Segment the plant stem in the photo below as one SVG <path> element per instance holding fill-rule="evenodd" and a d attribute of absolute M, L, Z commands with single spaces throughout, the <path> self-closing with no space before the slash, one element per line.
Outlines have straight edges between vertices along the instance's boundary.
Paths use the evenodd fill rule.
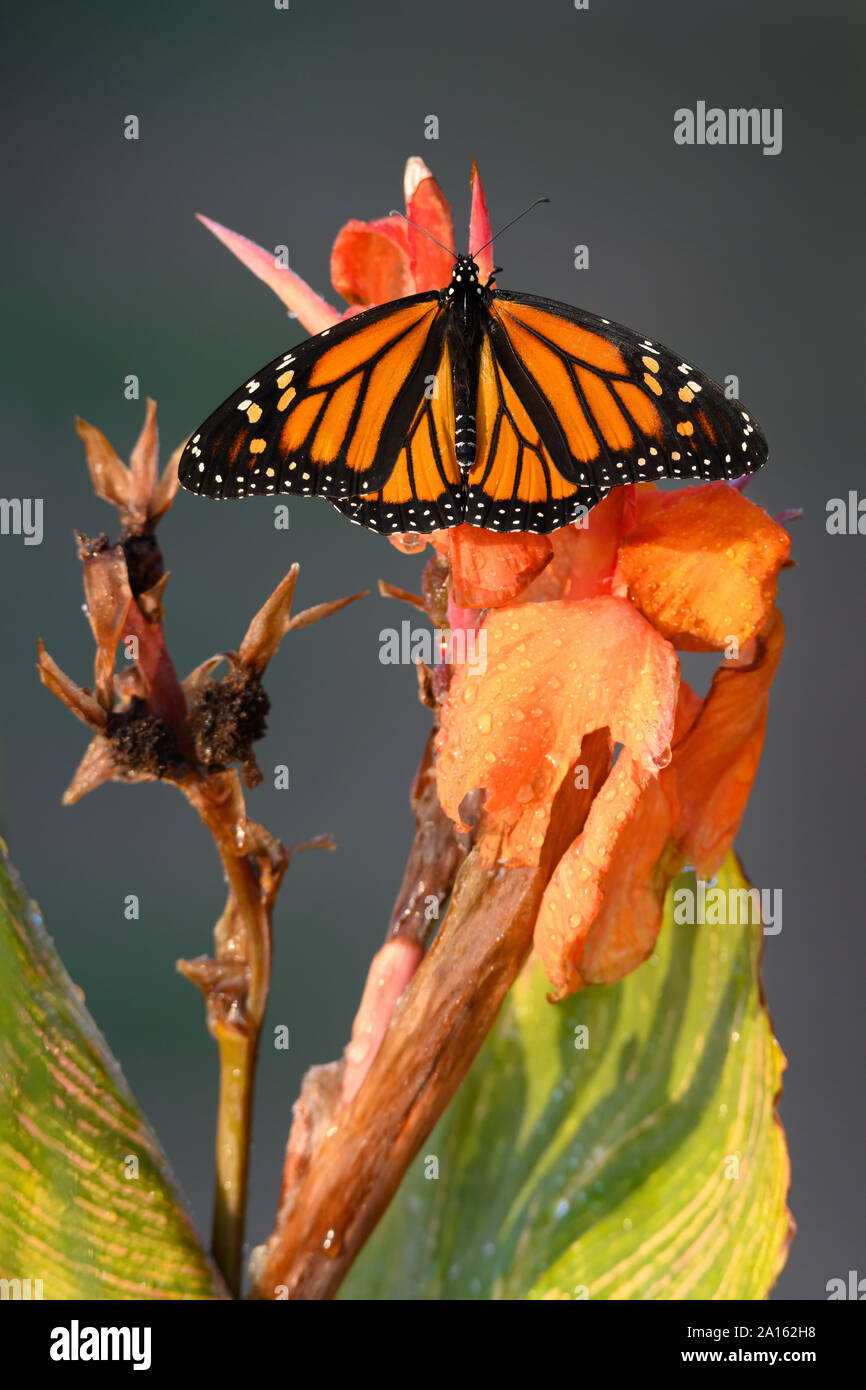
<path fill-rule="evenodd" d="M 259 1039 L 269 991 L 272 951 L 270 911 L 285 863 L 268 880 L 268 889 L 262 885 L 262 866 L 257 874 L 252 854 L 236 855 L 223 846 L 219 851 L 230 886 L 229 901 L 216 931 L 217 960 L 246 962 L 246 996 L 227 1009 L 217 995 L 209 1011 L 209 1026 L 218 1044 L 220 1060 L 220 1079 L 216 1142 L 216 1180 L 213 1223 L 212 1253 L 231 1292 L 237 1298 L 241 1293 L 247 1191 L 252 1130 L 255 1076 Z"/>
<path fill-rule="evenodd" d="M 213 1218 L 212 1251 L 215 1260 L 233 1296 L 240 1297 L 242 1277 L 245 1219 L 258 1033 L 251 1035 L 238 1032 L 229 1026 L 217 1026 L 216 1034 L 220 1058 L 220 1080 L 216 1143 L 216 1183 Z"/>
<path fill-rule="evenodd" d="M 320 1299 L 332 1298 L 360 1249 L 390 1202 L 411 1161 L 455 1093 L 494 1022 L 502 1002 L 530 950 L 538 906 L 557 861 L 582 828 L 592 799 L 607 771 L 600 754 L 607 748 L 607 731 L 586 737 L 579 756 L 597 771 L 592 786 L 579 792 L 566 777 L 556 799 L 540 859 L 537 866 L 503 867 L 496 835 L 481 839 L 461 869 L 439 934 L 394 1009 L 386 1034 L 357 1093 L 341 1105 L 339 1084 L 343 1063 L 311 1070 L 306 1077 L 288 1147 L 283 1186 L 274 1231 L 255 1259 L 253 1298 Z"/>

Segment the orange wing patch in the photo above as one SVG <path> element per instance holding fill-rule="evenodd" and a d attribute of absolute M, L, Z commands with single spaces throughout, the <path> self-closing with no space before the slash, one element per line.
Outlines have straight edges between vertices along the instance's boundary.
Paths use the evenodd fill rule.
<path fill-rule="evenodd" d="M 655 405 L 640 388 L 631 383 L 615 382 L 613 388 L 638 428 L 646 435 L 661 440 L 663 429 L 661 417 Z"/>
<path fill-rule="evenodd" d="M 523 324 L 541 336 L 567 356 L 594 368 L 608 372 L 625 374 L 628 370 L 626 362 L 618 348 L 607 339 L 555 315 L 531 306 L 508 303 L 495 311 L 501 322 L 504 315 L 510 321 L 502 324 L 511 338 L 514 323 Z"/>
<path fill-rule="evenodd" d="M 527 410 L 493 355 L 488 338 L 482 346 L 476 414 L 477 440 L 476 458 L 468 479 L 466 519 L 471 525 L 500 530 L 546 530 L 552 514 L 570 521 L 579 505 L 579 488 L 558 471 Z"/>
<path fill-rule="evenodd" d="M 438 296 L 431 294 L 406 302 L 378 307 L 336 325 L 265 366 L 224 402 L 188 443 L 181 466 L 184 482 L 193 491 L 220 498 L 286 492 L 346 499 L 378 486 L 389 469 L 420 393 L 419 371 L 429 360 L 431 372 L 439 365 L 444 324 Z"/>
<path fill-rule="evenodd" d="M 522 361 L 529 369 L 536 381 L 543 384 L 545 394 L 556 407 L 557 415 L 565 433 L 573 456 L 583 461 L 590 461 L 598 456 L 600 446 L 585 413 L 576 396 L 573 381 L 565 362 L 535 336 L 523 328 L 516 319 L 508 327 L 509 338 Z"/>
<path fill-rule="evenodd" d="M 602 377 L 578 366 L 576 375 L 588 407 L 609 448 L 619 452 L 627 450 L 633 442 L 632 433 L 608 385 Z"/>
<path fill-rule="evenodd" d="M 438 369 L 421 402 L 390 476 L 380 489 L 371 491 L 341 507 L 353 519 L 373 529 L 389 532 L 427 532 L 452 526 L 462 519 L 462 480 L 455 447 L 455 416 L 451 356 L 446 345 Z"/>
<path fill-rule="evenodd" d="M 424 323 L 429 328 L 436 311 L 436 305 L 423 304 L 409 306 L 363 328 L 322 354 L 310 374 L 308 382 L 309 389 L 330 384 L 362 368 L 383 348 L 414 326 Z"/>
<path fill-rule="evenodd" d="M 560 475 L 567 480 L 576 478 L 585 503 L 592 506 L 611 486 L 628 481 L 636 482 L 665 473 L 669 476 L 709 475 L 722 466 L 727 477 L 735 470 L 730 454 L 722 460 L 707 459 L 704 444 L 715 444 L 712 425 L 699 411 L 694 427 L 688 409 L 704 387 L 704 378 L 686 363 L 678 363 L 664 348 L 587 314 L 587 327 L 569 317 L 580 312 L 564 306 L 562 315 L 516 297 L 496 296 L 489 310 L 499 332 L 493 335 L 494 352 L 502 356 L 512 380 L 543 435 Z M 510 353 L 498 345 L 500 333 L 507 337 Z M 699 440 L 697 422 L 705 427 Z M 509 361 L 512 352 L 519 366 Z"/>

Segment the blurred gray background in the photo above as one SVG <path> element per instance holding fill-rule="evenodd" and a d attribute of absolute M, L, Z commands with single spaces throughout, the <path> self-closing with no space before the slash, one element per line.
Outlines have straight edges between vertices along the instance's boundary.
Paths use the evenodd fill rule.
<path fill-rule="evenodd" d="M 329 245 L 347 218 L 381 216 L 401 204 L 405 157 L 423 155 L 453 203 L 458 249 L 465 247 L 470 158 L 478 159 L 495 225 L 542 193 L 552 199 L 499 243 L 500 284 L 574 302 L 664 341 L 719 379 L 732 372 L 771 442 L 771 461 L 750 491 L 771 512 L 802 505 L 806 515 L 792 526 L 797 567 L 781 577 L 789 646 L 775 687 L 764 759 L 738 845 L 755 883 L 784 889 L 784 930 L 766 942 L 765 982 L 774 1024 L 789 1061 L 782 1112 L 791 1150 L 797 1237 L 775 1297 L 822 1299 L 828 1278 L 866 1269 L 863 1193 L 863 653 L 861 592 L 866 536 L 827 536 L 826 501 L 862 484 L 863 9 L 842 0 L 593 1 L 580 13 L 569 0 L 418 4 L 296 0 L 283 12 L 264 0 L 66 6 L 48 0 L 7 20 L 5 58 L 3 495 L 45 498 L 44 544 L 2 537 L 2 833 L 73 974 L 162 1140 L 204 1230 L 210 1219 L 216 1059 L 197 992 L 173 972 L 175 957 L 205 952 L 225 895 L 213 846 L 185 802 L 170 787 L 106 788 L 67 811 L 59 800 L 85 745 L 85 732 L 38 683 L 33 666 L 38 635 L 63 668 L 86 685 L 93 671 L 72 531 L 114 530 L 114 513 L 92 496 L 72 418 L 78 413 L 99 426 L 125 458 L 141 427 L 146 393 L 158 398 L 165 457 L 242 378 L 305 335 L 274 298 L 193 219 L 200 210 L 270 247 L 288 244 L 292 266 L 329 297 Z M 292 561 L 300 561 L 299 607 L 367 587 L 374 595 L 324 624 L 288 637 L 267 678 L 273 706 L 262 765 L 289 764 L 291 791 L 257 790 L 249 811 L 289 844 L 331 830 L 340 853 L 297 857 L 278 905 L 276 968 L 268 1023 L 290 1026 L 291 1051 L 262 1050 L 249 1236 L 263 1239 L 274 1211 L 290 1109 L 305 1067 L 340 1054 L 372 953 L 380 942 L 412 837 L 406 797 L 428 727 L 411 669 L 380 666 L 378 632 L 404 615 L 374 594 L 377 577 L 415 588 L 422 567 L 318 501 L 291 503 L 291 532 L 277 532 L 267 504 L 211 505 L 182 494 L 160 532 L 168 567 L 167 636 L 180 672 L 239 640 L 249 618 Z M 674 110 L 696 104 L 784 108 L 783 152 L 674 145 Z M 124 921 L 123 898 L 140 895 L 141 921 Z M 140 376 L 142 401 L 124 400 L 126 374 Z M 140 117 L 139 142 L 122 138 L 126 115 Z M 590 269 L 574 270 L 573 247 L 588 244 Z M 424 140 L 426 115 L 439 116 L 439 140 Z"/>

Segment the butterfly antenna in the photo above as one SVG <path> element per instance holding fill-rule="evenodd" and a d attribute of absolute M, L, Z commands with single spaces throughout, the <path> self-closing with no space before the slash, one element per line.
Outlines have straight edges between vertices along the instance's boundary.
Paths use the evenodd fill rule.
<path fill-rule="evenodd" d="M 398 215 L 417 230 L 425 235 L 444 250 L 455 259 L 457 259 L 457 253 L 440 242 L 427 230 L 407 217 L 404 213 L 399 210 L 391 210 L 390 216 Z"/>
<path fill-rule="evenodd" d="M 537 206 L 543 203 L 549 203 L 550 199 L 546 197 L 540 197 L 507 223 L 482 246 L 470 254 L 475 258 L 483 251 L 492 244 L 494 240 Z"/>

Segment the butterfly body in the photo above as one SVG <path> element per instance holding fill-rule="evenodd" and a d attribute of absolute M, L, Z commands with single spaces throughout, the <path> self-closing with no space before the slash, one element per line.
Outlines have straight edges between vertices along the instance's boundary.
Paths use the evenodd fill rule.
<path fill-rule="evenodd" d="M 492 530 L 548 532 L 574 520 L 618 484 L 676 477 L 695 481 L 736 477 L 762 466 L 768 451 L 757 424 L 709 378 L 662 345 L 578 308 L 484 284 L 472 256 L 457 256 L 448 286 L 381 305 L 344 320 L 271 362 L 229 397 L 188 442 L 180 462 L 180 480 L 190 491 L 213 498 L 290 494 L 323 496 L 350 519 L 377 532 L 427 532 L 466 523 Z"/>
<path fill-rule="evenodd" d="M 442 308 L 448 314 L 446 335 L 452 363 L 452 375 L 455 409 L 455 451 L 458 465 L 464 475 L 475 461 L 477 385 L 479 364 L 483 338 L 482 314 L 486 312 L 491 297 L 490 290 L 481 284 L 478 266 L 470 256 L 460 256 L 455 262 L 451 283 L 441 295 Z"/>

